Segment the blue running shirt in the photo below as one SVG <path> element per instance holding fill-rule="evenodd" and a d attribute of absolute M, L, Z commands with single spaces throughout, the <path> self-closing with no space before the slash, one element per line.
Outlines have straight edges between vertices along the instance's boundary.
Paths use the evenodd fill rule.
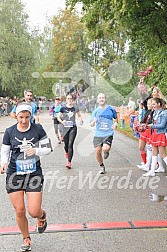
<path fill-rule="evenodd" d="M 117 117 L 116 109 L 109 105 L 107 105 L 105 109 L 103 109 L 99 107 L 94 110 L 91 117 L 90 122 L 92 122 L 95 117 L 96 119 L 96 123 L 95 136 L 98 137 L 105 137 L 112 136 L 114 133 L 114 131 L 112 127 L 113 123 L 113 119 L 116 119 Z"/>

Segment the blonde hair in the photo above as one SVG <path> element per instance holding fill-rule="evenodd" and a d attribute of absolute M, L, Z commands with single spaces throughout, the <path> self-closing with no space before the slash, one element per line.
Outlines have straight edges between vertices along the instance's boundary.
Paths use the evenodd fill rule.
<path fill-rule="evenodd" d="M 166 99 L 164 95 L 162 93 L 158 87 L 154 87 L 152 91 L 153 93 L 154 89 L 157 93 L 158 98 L 157 96 L 157 98 L 164 99 L 162 100 L 166 101 Z"/>

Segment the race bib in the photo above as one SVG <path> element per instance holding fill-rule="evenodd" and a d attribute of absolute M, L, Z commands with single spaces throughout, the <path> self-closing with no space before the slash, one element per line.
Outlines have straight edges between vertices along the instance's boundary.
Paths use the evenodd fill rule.
<path fill-rule="evenodd" d="M 103 130 L 109 130 L 108 123 L 106 122 L 101 122 L 100 125 L 100 129 Z"/>
<path fill-rule="evenodd" d="M 64 123 L 64 127 L 73 127 L 73 121 L 67 121 Z"/>
<path fill-rule="evenodd" d="M 22 175 L 35 172 L 36 170 L 36 162 L 35 158 L 31 158 L 33 159 L 21 160 L 17 160 L 16 163 L 16 171 L 18 175 Z"/>

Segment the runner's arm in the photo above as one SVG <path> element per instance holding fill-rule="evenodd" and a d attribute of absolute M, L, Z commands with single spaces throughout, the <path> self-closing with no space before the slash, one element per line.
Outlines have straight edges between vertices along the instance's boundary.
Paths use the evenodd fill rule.
<path fill-rule="evenodd" d="M 10 114 L 11 117 L 15 119 L 17 118 L 16 115 L 16 105 L 15 105 L 12 110 Z"/>
<path fill-rule="evenodd" d="M 77 112 L 78 118 L 80 119 L 80 123 L 79 121 L 80 125 L 83 125 L 83 121 L 80 111 Z"/>
<path fill-rule="evenodd" d="M 16 113 L 12 112 L 11 111 L 10 116 L 15 119 L 18 118 L 16 117 Z"/>
<path fill-rule="evenodd" d="M 62 125 L 64 122 L 61 118 L 63 114 L 64 113 L 59 112 L 57 118 L 57 119 Z"/>
<path fill-rule="evenodd" d="M 35 123 L 38 124 L 39 122 L 39 115 L 37 113 L 35 116 L 34 114 Z"/>
<path fill-rule="evenodd" d="M 38 156 L 44 156 L 49 154 L 52 150 L 51 144 L 49 138 L 46 137 L 46 138 L 41 139 L 39 142 L 39 147 L 31 148 L 27 149 L 26 152 L 27 156 L 37 155 Z"/>
<path fill-rule="evenodd" d="M 97 119 L 98 118 L 94 118 L 93 121 L 90 122 L 90 126 L 93 127 L 95 126 Z"/>
<path fill-rule="evenodd" d="M 97 121 L 96 112 L 96 110 L 94 110 L 91 116 L 90 121 L 90 126 L 93 127 L 94 127 Z"/>
<path fill-rule="evenodd" d="M 4 173 L 5 172 L 7 168 L 10 155 L 10 145 L 8 145 L 2 144 L 1 151 L 1 164 L 0 173 Z"/>

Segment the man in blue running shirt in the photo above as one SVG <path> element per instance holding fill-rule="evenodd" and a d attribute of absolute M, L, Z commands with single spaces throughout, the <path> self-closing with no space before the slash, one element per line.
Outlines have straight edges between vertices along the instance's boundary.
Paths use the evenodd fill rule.
<path fill-rule="evenodd" d="M 117 127 L 118 120 L 117 118 L 117 114 L 115 108 L 111 106 L 106 104 L 106 98 L 105 94 L 101 93 L 97 96 L 97 101 L 99 105 L 93 112 L 90 120 L 90 124 L 92 127 L 96 126 L 95 131 L 95 133 L 93 141 L 94 146 L 96 150 L 96 159 L 99 164 L 100 168 L 99 174 L 104 174 L 105 172 L 105 167 L 103 161 L 103 157 L 106 159 L 108 158 L 110 149 L 111 149 L 111 145 L 113 140 L 114 131 Z M 105 156 L 101 156 L 103 151 L 104 155 Z"/>
<path fill-rule="evenodd" d="M 32 112 L 31 119 L 30 118 L 31 123 L 39 123 L 38 107 L 37 107 L 36 103 L 33 102 L 33 94 L 32 90 L 31 90 L 28 89 L 24 91 L 24 98 L 25 102 L 30 103 L 30 104 L 32 108 Z M 16 119 L 17 118 L 16 113 L 16 107 L 15 105 L 10 114 L 11 117 Z"/>

